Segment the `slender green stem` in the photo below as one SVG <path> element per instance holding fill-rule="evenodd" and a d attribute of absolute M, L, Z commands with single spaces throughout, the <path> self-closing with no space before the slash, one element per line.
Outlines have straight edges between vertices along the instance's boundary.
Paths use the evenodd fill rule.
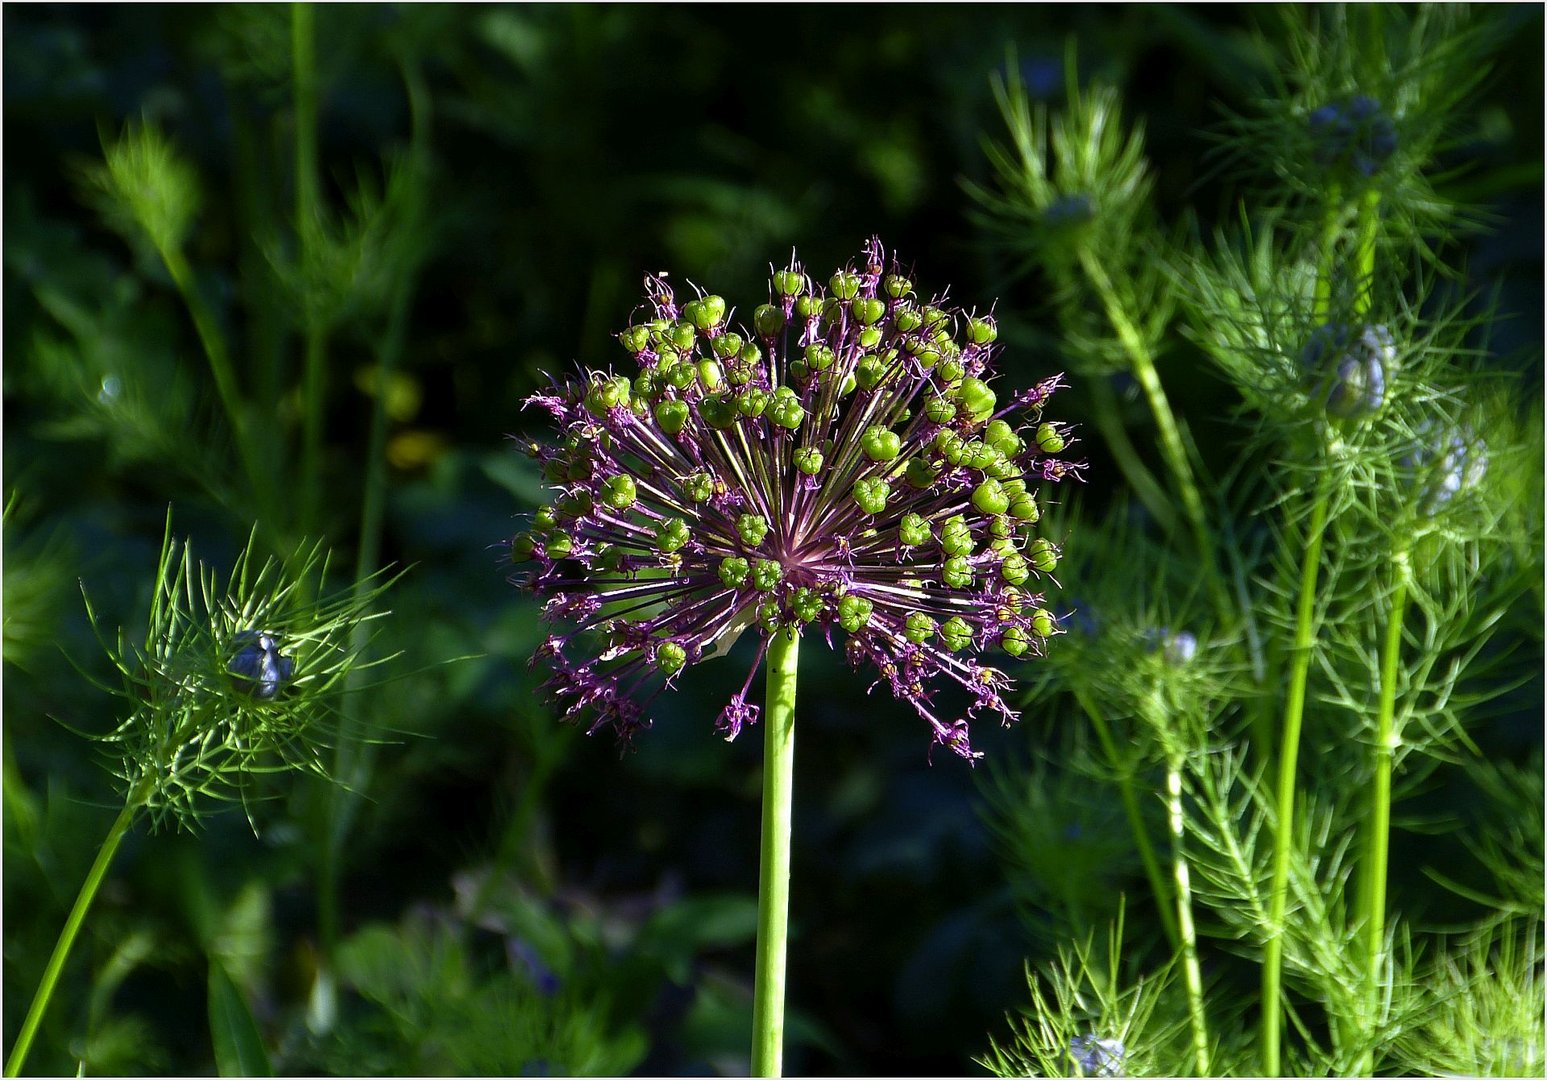
<path fill-rule="evenodd" d="M 1184 820 L 1181 796 L 1181 759 L 1173 755 L 1168 759 L 1166 796 L 1173 854 L 1173 867 L 1176 890 L 1176 920 L 1181 934 L 1181 947 L 1196 1065 L 1196 1076 L 1209 1076 L 1210 1061 L 1207 1026 L 1190 887 L 1190 873 L 1184 850 Z"/>
<path fill-rule="evenodd" d="M 794 630 L 782 629 L 772 634 L 767 652 L 764 728 L 765 738 L 760 873 L 753 1017 L 752 1075 L 762 1077 L 781 1076 L 784 1023 L 794 752 L 794 718 L 799 637 Z"/>
<path fill-rule="evenodd" d="M 1371 788 L 1364 859 L 1362 863 L 1360 908 L 1369 999 L 1367 1021 L 1373 1022 L 1379 1007 L 1383 964 L 1394 751 L 1397 740 L 1395 730 L 1395 707 L 1402 636 L 1412 572 L 1407 551 L 1398 549 L 1393 558 L 1395 581 L 1381 659 L 1381 683 L 1373 753 Z M 1373 1064 L 1369 1054 L 1356 1071 L 1361 1074 L 1369 1072 Z"/>
<path fill-rule="evenodd" d="M 1356 292 L 1354 300 L 1354 317 L 1360 321 L 1369 313 L 1373 300 L 1376 245 L 1379 227 L 1379 206 L 1381 199 L 1379 189 L 1371 188 L 1365 194 L 1359 204 L 1358 216 L 1359 220 L 1355 256 L 1355 272 Z"/>
<path fill-rule="evenodd" d="M 1336 276 L 1335 264 L 1338 238 L 1340 234 L 1343 208 L 1341 187 L 1334 183 L 1328 187 L 1325 213 L 1322 224 L 1322 235 L 1320 247 L 1320 262 L 1314 287 L 1313 304 L 1313 317 L 1316 324 L 1325 324 L 1331 319 L 1332 307 L 1332 284 Z"/>
<path fill-rule="evenodd" d="M 1094 420 L 1125 479 L 1158 524 L 1163 533 L 1170 533 L 1176 526 L 1176 514 L 1162 486 L 1139 457 L 1119 416 L 1110 383 L 1102 378 L 1095 378 L 1088 381 L 1094 408 Z"/>
<path fill-rule="evenodd" d="M 1298 597 L 1295 628 L 1279 754 L 1276 802 L 1273 873 L 1270 889 L 1270 927 L 1264 955 L 1261 1012 L 1263 1063 L 1265 1075 L 1278 1077 L 1280 1067 L 1282 951 L 1290 856 L 1295 834 L 1296 771 L 1308 676 L 1314 637 L 1315 594 L 1319 576 L 1323 537 L 1328 515 L 1329 497 L 1324 480 L 1315 493 L 1306 533 Z"/>
<path fill-rule="evenodd" d="M 1129 359 L 1132 373 L 1144 392 L 1158 429 L 1162 453 L 1178 487 L 1186 516 L 1191 526 L 1208 586 L 1223 626 L 1233 625 L 1235 621 L 1233 606 L 1216 559 L 1214 542 L 1190 460 L 1178 425 L 1158 376 L 1151 351 L 1125 307 L 1105 268 L 1092 252 L 1082 249 L 1079 255 L 1082 267 L 1102 301 L 1106 315 Z"/>
<path fill-rule="evenodd" d="M 311 3 L 298 2 L 291 5 L 292 66 L 295 126 L 295 224 L 299 263 L 306 272 L 314 262 L 310 249 L 320 226 L 320 186 L 318 165 L 314 11 Z M 327 326 L 310 297 L 304 299 L 303 437 L 301 471 L 302 491 L 299 528 L 303 534 L 313 531 L 320 504 L 322 434 L 326 392 Z"/>
<path fill-rule="evenodd" d="M 226 343 L 213 313 L 199 292 L 190 266 L 180 248 L 171 245 L 157 249 L 194 323 L 224 411 L 254 498 L 258 500 L 260 508 L 272 505 L 269 475 L 259 466 L 259 460 L 251 441 L 251 431 Z"/>
<path fill-rule="evenodd" d="M 5 1077 L 19 1076 L 49 1003 L 56 989 L 65 964 L 95 896 L 101 885 L 122 841 L 132 826 L 144 802 L 136 793 L 132 793 L 107 835 L 83 883 L 54 948 L 5 1067 Z"/>
<path fill-rule="evenodd" d="M 1172 899 L 1152 843 L 1144 824 L 1131 768 L 1124 762 L 1105 716 L 1083 689 L 1075 688 L 1074 695 L 1089 718 L 1117 779 L 1120 794 L 1135 842 L 1155 899 L 1156 907 L 1169 943 L 1174 951 L 1180 947 L 1181 940 L 1171 905 Z"/>

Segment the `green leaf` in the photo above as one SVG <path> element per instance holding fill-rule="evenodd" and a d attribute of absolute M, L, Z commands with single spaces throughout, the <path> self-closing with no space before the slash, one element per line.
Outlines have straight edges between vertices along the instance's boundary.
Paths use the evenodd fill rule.
<path fill-rule="evenodd" d="M 244 998 L 218 959 L 211 958 L 209 968 L 208 1002 L 211 1036 L 217 1066 L 220 1076 L 274 1076 L 273 1071 L 256 1022 Z"/>

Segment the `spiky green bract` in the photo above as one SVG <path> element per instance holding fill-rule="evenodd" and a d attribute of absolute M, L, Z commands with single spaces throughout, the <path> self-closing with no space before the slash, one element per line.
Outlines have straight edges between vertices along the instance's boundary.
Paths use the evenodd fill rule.
<path fill-rule="evenodd" d="M 131 641 L 121 629 L 110 641 L 87 598 L 92 624 L 123 684 L 110 690 L 128 703 L 128 714 L 102 741 L 118 753 L 117 773 L 130 799 L 146 808 L 157 823 L 193 829 L 210 801 L 248 800 L 259 776 L 293 770 L 328 775 L 321 755 L 336 727 L 336 704 L 350 673 L 378 665 L 388 658 L 367 659 L 354 629 L 387 613 L 371 609 L 393 579 L 378 573 L 359 588 L 320 597 L 330 561 L 320 543 L 301 549 L 291 559 L 257 561 L 251 537 L 223 584 L 215 570 L 195 560 L 188 541 L 173 538 L 169 516 L 156 576 L 144 642 Z M 276 680 L 262 676 L 251 653 L 260 635 L 279 668 Z"/>
<path fill-rule="evenodd" d="M 1120 912 L 1099 944 L 1092 933 L 1058 949 L 1058 958 L 1039 973 L 1028 967 L 1026 975 L 1032 1005 L 1018 1017 L 1010 1017 L 1011 1037 L 1003 1042 L 991 1037 L 989 1051 L 975 1061 L 996 1076 L 1189 1075 L 1184 1018 L 1169 1008 L 1174 973 L 1167 963 L 1147 972 L 1138 970 L 1124 960 L 1124 920 Z M 1105 1053 L 1091 1055 L 1098 1041 Z"/>
<path fill-rule="evenodd" d="M 994 647 L 1013 657 L 1039 652 L 1056 629 L 1039 590 L 1057 569 L 1059 548 L 1036 532 L 1039 488 L 1083 468 L 1059 455 L 1071 441 L 1042 415 L 1045 402 L 1063 383 L 1059 375 L 1017 392 L 995 383 L 997 325 L 992 317 L 918 299 L 911 276 L 872 238 L 858 262 L 814 285 L 797 262 L 772 277 L 770 299 L 737 331 L 723 299 L 710 295 L 679 305 L 665 280 L 648 278 L 650 311 L 619 337 L 639 367 L 625 374 L 596 370 L 530 400 L 552 414 L 563 440 L 557 449 L 532 446 L 557 497 L 511 545 L 512 557 L 538 560 L 529 583 L 547 600 L 545 615 L 579 624 L 577 630 L 552 635 L 539 653 L 570 716 L 588 714 L 626 738 L 647 724 L 641 692 L 724 650 L 747 627 L 757 628 L 760 660 L 778 630 L 844 631 L 851 666 L 872 665 L 885 685 L 929 724 L 933 740 L 972 760 L 967 717 L 942 717 L 937 690 L 950 682 L 966 693 L 968 716 L 985 711 L 1007 723 L 1015 717 L 1002 698 L 1010 677 L 978 659 Z M 742 689 L 716 725 L 730 739 L 759 714 Z M 605 645 L 596 660 L 576 660 L 571 643 L 593 630 Z"/>

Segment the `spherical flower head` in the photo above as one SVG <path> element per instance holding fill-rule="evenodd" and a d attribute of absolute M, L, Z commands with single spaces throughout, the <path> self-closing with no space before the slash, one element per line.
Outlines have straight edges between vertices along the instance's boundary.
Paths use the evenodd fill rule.
<path fill-rule="evenodd" d="M 1334 420 L 1361 420 L 1376 413 L 1384 402 L 1387 379 L 1396 362 L 1396 345 L 1390 330 L 1384 325 L 1351 326 L 1344 323 L 1329 323 L 1314 330 L 1301 351 L 1301 364 L 1311 384 L 1311 394 Z"/>
<path fill-rule="evenodd" d="M 1364 95 L 1357 95 L 1349 99 L 1320 106 L 1310 114 L 1308 121 L 1315 143 L 1315 156 L 1318 162 L 1333 169 L 1353 171 L 1366 178 L 1372 177 L 1399 147 L 1395 125 L 1374 99 Z"/>
<path fill-rule="evenodd" d="M 550 636 L 534 660 L 553 669 L 552 687 L 572 718 L 590 717 L 589 731 L 610 725 L 625 739 L 645 726 L 648 701 L 694 665 L 723 654 L 744 631 L 759 636 L 758 662 L 777 631 L 843 636 L 846 656 L 919 712 L 938 743 L 971 760 L 967 718 L 985 710 L 1009 723 L 1008 676 L 981 658 L 996 649 L 1013 658 L 1040 653 L 1058 628 L 1039 590 L 1057 568 L 1059 548 L 1037 533 L 1039 484 L 1076 474 L 1083 466 L 1063 458 L 1071 432 L 1042 414 L 1062 375 L 1015 394 L 996 384 L 997 330 L 993 318 L 917 297 L 912 279 L 872 239 L 857 262 L 819 284 L 796 262 L 772 275 L 769 298 L 738 322 L 719 295 L 680 301 L 663 278 L 647 278 L 648 306 L 618 337 L 636 366 L 625 373 L 590 371 L 529 400 L 549 412 L 559 428 L 559 445 L 535 451 L 556 497 L 511 544 L 512 557 L 538 564 L 524 579 L 545 601 L 546 616 L 572 625 Z M 715 725 L 728 740 L 758 719 L 749 676 Z M 946 718 L 935 699 L 952 682 L 968 695 L 967 717 Z M 600 639 L 590 659 L 577 656 L 581 636 Z"/>

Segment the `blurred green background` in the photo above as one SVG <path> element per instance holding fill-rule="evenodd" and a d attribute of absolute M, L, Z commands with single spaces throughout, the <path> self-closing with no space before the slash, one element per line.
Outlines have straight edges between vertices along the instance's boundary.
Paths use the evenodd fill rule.
<path fill-rule="evenodd" d="M 553 371 L 614 364 L 645 273 L 667 270 L 751 310 L 792 248 L 819 275 L 849 260 L 872 233 L 914 265 L 921 290 L 1000 310 L 1007 381 L 1018 387 L 1063 368 L 1056 341 L 1038 328 L 1046 285 L 997 256 L 971 223 L 961 181 L 987 179 L 982 137 L 1002 137 L 988 82 L 1012 50 L 1033 97 L 1063 99 L 1065 42 L 1076 42 L 1081 77 L 1113 80 L 1146 126 L 1162 218 L 1193 208 L 1205 229 L 1235 215 L 1235 187 L 1214 171 L 1205 134 L 1222 102 L 1245 110 L 1264 58 L 1246 44 L 1253 12 L 1241 6 L 319 6 L 314 12 L 318 224 L 297 228 L 295 31 L 289 6 L 10 6 L 4 11 L 5 213 L 5 531 L 5 1043 L 9 1046 L 65 910 L 113 812 L 110 778 L 78 735 L 111 727 L 114 704 L 75 672 L 101 673 L 76 580 L 113 625 L 141 626 L 167 506 L 205 559 L 226 568 L 255 522 L 273 551 L 319 534 L 353 567 L 377 400 L 388 418 L 380 562 L 408 566 L 383 637 L 402 679 L 361 699 L 386 741 L 369 754 L 358 800 L 341 800 L 313 783 L 281 785 L 255 808 L 258 838 L 239 812 L 209 818 L 200 836 L 140 835 L 119 858 L 30 1066 L 38 1070 L 201 1072 L 213 1068 L 201 954 L 225 948 L 280 1071 L 733 1071 L 746 1068 L 760 740 L 720 743 L 710 725 L 750 659 L 744 646 L 663 699 L 635 754 L 558 725 L 525 662 L 541 635 L 535 606 L 505 582 L 496 547 L 539 500 L 536 472 L 506 439 L 543 430 L 521 403 Z M 1042 959 L 1034 912 L 1019 911 L 980 814 L 982 774 L 1021 763 L 1052 741 L 1061 718 L 1029 713 L 1015 731 L 975 730 L 986 769 L 927 759 L 920 723 L 822 649 L 805 650 L 790 945 L 791 1073 L 960 1074 L 1024 993 L 1022 961 Z M 1498 227 L 1472 244 L 1469 286 L 1502 290 L 1498 352 L 1541 344 L 1541 9 L 1520 6 L 1459 173 L 1439 185 L 1452 197 L 1485 205 Z M 214 393 L 186 296 L 155 251 L 99 211 L 91 171 L 130 121 L 154 124 L 192 171 L 200 198 L 182 249 L 247 404 L 253 462 L 245 466 Z M 317 864 L 346 802 L 338 919 L 351 955 L 335 1020 L 317 1018 Z M 1180 344 L 1161 373 L 1207 455 L 1232 395 Z M 553 1021 L 528 1042 L 596 1051 L 553 1061 L 528 1050 L 491 1002 Z M 496 852 L 506 868 L 483 917 L 457 922 Z M 1116 489 L 1094 439 L 1083 503 L 1099 510 Z M 302 357 L 322 326 L 325 380 L 307 390 Z M 414 970 L 424 960 L 425 1001 L 377 969 Z M 460 1046 L 415 1044 L 407 1030 L 460 1032 Z M 1059 419 L 1083 420 L 1078 386 L 1057 401 Z M 1499 729 L 1501 748 L 1540 738 L 1515 722 Z M 319 454 L 304 453 L 306 415 L 322 416 Z"/>

